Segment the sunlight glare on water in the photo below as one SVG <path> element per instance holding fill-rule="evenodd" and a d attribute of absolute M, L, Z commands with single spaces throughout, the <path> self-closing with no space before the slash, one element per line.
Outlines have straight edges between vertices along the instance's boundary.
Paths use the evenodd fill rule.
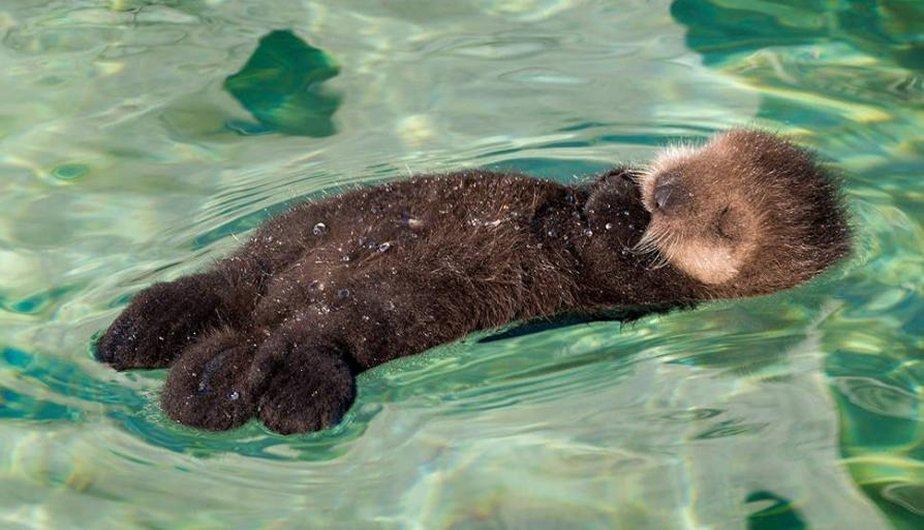
<path fill-rule="evenodd" d="M 782 2 L 525 0 L 495 1 L 88 0 L 52 2 L 20 0 L 0 4 L 0 277 L 0 524 L 4 528 L 352 528 L 911 529 L 924 525 L 922 312 L 923 174 L 922 7 L 915 1 Z M 157 407 L 164 371 L 118 373 L 93 361 L 89 345 L 140 288 L 199 269 L 240 243 L 250 228 L 295 201 L 325 196 L 351 184 L 406 178 L 409 173 L 469 167 L 513 168 L 564 181 L 625 161 L 643 161 L 668 142 L 703 139 L 737 124 L 767 126 L 817 150 L 842 170 L 859 237 L 857 253 L 848 263 L 808 286 L 765 298 L 711 304 L 696 311 L 647 318 L 629 325 L 580 324 L 497 338 L 485 333 L 362 374 L 357 402 L 342 424 L 327 432 L 283 438 L 254 422 L 228 433 L 202 433 L 173 424 Z"/>

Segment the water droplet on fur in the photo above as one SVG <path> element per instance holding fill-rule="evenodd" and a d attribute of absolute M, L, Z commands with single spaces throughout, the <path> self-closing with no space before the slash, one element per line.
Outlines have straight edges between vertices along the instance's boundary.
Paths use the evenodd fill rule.
<path fill-rule="evenodd" d="M 343 262 L 347 262 L 351 261 L 351 260 L 350 256 L 346 255 L 345 255 L 341 257 L 341 261 Z"/>
<path fill-rule="evenodd" d="M 327 233 L 328 229 L 326 225 L 322 222 L 318 222 L 312 229 L 312 232 L 315 236 L 319 236 Z"/>
<path fill-rule="evenodd" d="M 611 224 L 613 223 L 606 223 L 605 228 L 605 230 L 611 230 L 613 225 Z"/>
<path fill-rule="evenodd" d="M 593 231 L 590 229 L 588 228 L 584 230 L 583 233 L 585 236 L 589 237 L 593 236 Z"/>
<path fill-rule="evenodd" d="M 412 229 L 416 229 L 421 227 L 424 223 L 419 219 L 415 218 L 403 212 L 402 217 L 402 223 Z"/>
<path fill-rule="evenodd" d="M 550 237 L 555 237 L 557 236 L 557 232 L 554 230 L 549 230 L 546 234 Z"/>
<path fill-rule="evenodd" d="M 341 299 L 345 299 L 349 297 L 350 293 L 349 289 L 343 288 L 345 289 L 340 289 L 337 293 L 337 297 Z"/>
<path fill-rule="evenodd" d="M 381 253 L 383 253 L 389 250 L 391 246 L 391 242 L 383 242 L 377 247 L 377 251 Z"/>
<path fill-rule="evenodd" d="M 239 399 L 240 395 L 238 391 L 234 391 L 229 395 L 229 399 L 233 401 Z"/>

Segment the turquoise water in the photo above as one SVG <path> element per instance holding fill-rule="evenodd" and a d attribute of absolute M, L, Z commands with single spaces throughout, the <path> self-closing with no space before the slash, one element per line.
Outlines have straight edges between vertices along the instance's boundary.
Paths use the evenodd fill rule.
<path fill-rule="evenodd" d="M 923 10 L 919 1 L 856 2 L 666 1 L 587 2 L 552 0 L 428 2 L 182 0 L 11 1 L 0 8 L 0 527 L 21 528 L 763 529 L 911 529 L 924 525 L 924 305 Z M 90 341 L 143 286 L 201 268 L 239 243 L 249 228 L 295 199 L 324 195 L 350 184 L 403 178 L 413 172 L 477 166 L 512 167 L 566 180 L 620 161 L 643 160 L 668 141 L 699 138 L 740 123 L 770 127 L 816 149 L 842 169 L 860 238 L 855 258 L 813 284 L 766 298 L 713 304 L 696 311 L 649 318 L 630 325 L 597 322 L 488 341 L 484 334 L 379 368 L 361 376 L 358 401 L 341 426 L 316 435 L 280 437 L 254 423 L 224 434 L 197 433 L 169 422 L 156 407 L 164 372 L 115 373 L 91 360 Z"/>

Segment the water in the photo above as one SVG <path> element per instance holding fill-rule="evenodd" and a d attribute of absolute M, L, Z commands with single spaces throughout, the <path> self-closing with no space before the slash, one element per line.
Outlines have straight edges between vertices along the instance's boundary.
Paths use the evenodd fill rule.
<path fill-rule="evenodd" d="M 182 0 L 11 1 L 0 6 L 0 348 L 0 523 L 5 528 L 420 528 L 842 529 L 921 528 L 924 512 L 922 185 L 922 8 L 916 1 L 850 2 L 584 2 L 557 0 L 426 2 Z M 779 130 L 820 151 L 842 168 L 860 236 L 857 256 L 812 285 L 766 298 L 712 304 L 697 311 L 650 318 L 628 326 L 609 323 L 570 326 L 489 341 L 484 334 L 363 374 L 357 403 L 341 426 L 313 436 L 280 437 L 255 424 L 224 434 L 197 433 L 169 422 L 156 407 L 163 372 L 115 373 L 90 359 L 90 338 L 112 320 L 131 295 L 152 282 L 196 270 L 235 246 L 247 230 L 294 199 L 322 196 L 349 184 L 403 178 L 410 172 L 478 166 L 513 167 L 566 180 L 622 160 L 643 160 L 669 140 L 698 139 L 736 124 L 757 124 Z M 305 79 L 283 75 L 256 91 L 238 83 L 262 39 L 285 29 L 298 39 L 292 65 L 315 64 L 327 79 L 304 95 L 292 95 Z"/>

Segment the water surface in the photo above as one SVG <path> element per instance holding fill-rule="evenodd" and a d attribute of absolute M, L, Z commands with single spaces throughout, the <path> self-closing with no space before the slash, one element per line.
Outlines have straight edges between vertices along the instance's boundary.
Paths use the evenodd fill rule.
<path fill-rule="evenodd" d="M 924 524 L 922 229 L 924 190 L 921 39 L 923 14 L 918 2 L 737 2 L 677 0 L 594 2 L 551 0 L 428 2 L 182 0 L 13 1 L 0 6 L 0 464 L 0 519 L 4 528 L 351 528 L 911 529 Z M 250 228 L 297 199 L 323 196 L 353 184 L 405 178 L 409 173 L 484 166 L 514 168 L 565 181 L 621 161 L 645 160 L 661 145 L 749 123 L 769 127 L 817 150 L 842 170 L 859 234 L 857 256 L 812 285 L 769 297 L 713 304 L 699 310 L 649 318 L 633 324 L 589 323 L 485 342 L 483 334 L 363 374 L 356 404 L 340 427 L 315 435 L 280 437 L 254 423 L 225 434 L 200 433 L 171 423 L 157 408 L 164 372 L 116 373 L 93 362 L 88 345 L 140 288 L 203 267 L 238 244 Z M 281 54 L 258 52 L 262 43 L 288 50 Z"/>

